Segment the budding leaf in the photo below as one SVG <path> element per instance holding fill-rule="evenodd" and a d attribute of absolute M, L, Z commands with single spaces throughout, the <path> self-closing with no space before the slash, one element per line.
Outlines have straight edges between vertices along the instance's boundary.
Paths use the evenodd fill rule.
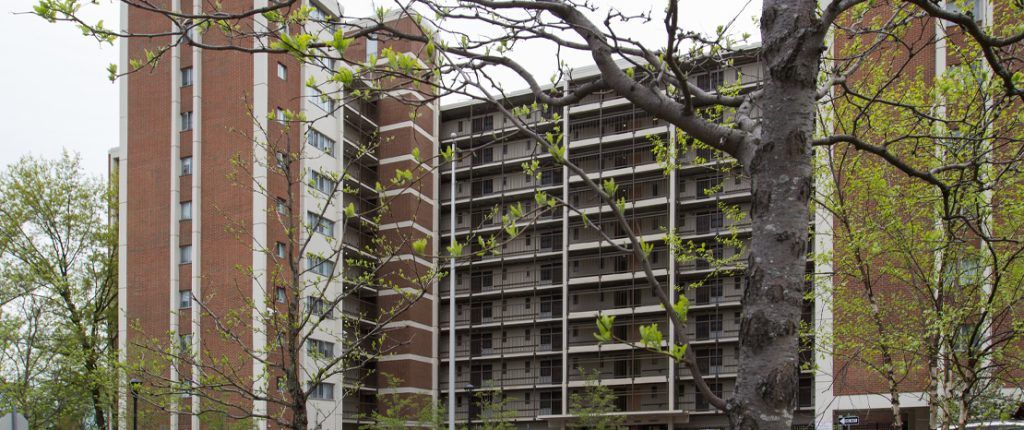
<path fill-rule="evenodd" d="M 427 243 L 427 238 L 420 238 L 412 243 L 412 247 L 415 252 L 422 255 L 425 254 L 425 251 Z"/>
<path fill-rule="evenodd" d="M 599 315 L 597 322 L 598 333 L 594 334 L 595 338 L 602 343 L 610 342 L 613 340 L 612 333 L 612 328 L 616 317 L 612 315 Z"/>

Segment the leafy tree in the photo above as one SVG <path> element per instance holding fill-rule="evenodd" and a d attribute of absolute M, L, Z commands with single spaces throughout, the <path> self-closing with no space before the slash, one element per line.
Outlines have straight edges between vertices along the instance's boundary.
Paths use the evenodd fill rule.
<path fill-rule="evenodd" d="M 27 156 L 12 164 L 0 176 L 0 344 L 0 395 L 24 412 L 34 427 L 76 425 L 85 422 L 96 428 L 105 428 L 110 421 L 116 394 L 116 295 L 117 291 L 116 228 L 107 219 L 110 191 L 103 181 L 86 173 L 76 155 L 64 153 L 62 157 L 52 160 Z"/>
<path fill-rule="evenodd" d="M 892 69 L 905 63 L 864 65 L 858 78 L 844 84 L 845 95 L 839 98 L 831 113 L 837 131 L 870 128 L 869 136 L 888 141 L 888 150 L 905 161 L 905 166 L 930 174 L 939 185 L 906 178 L 891 166 L 847 148 L 836 148 L 824 159 L 818 200 L 834 221 L 830 233 L 841 247 L 826 257 L 836 269 L 835 283 L 820 300 L 832 298 L 837 318 L 832 332 L 818 337 L 821 346 L 840 358 L 873 371 L 888 389 L 883 394 L 890 398 L 894 428 L 901 426 L 899 393 L 909 391 L 928 391 L 936 427 L 964 426 L 973 419 L 974 404 L 985 403 L 999 387 L 1020 387 L 1022 381 L 1006 367 L 1019 360 L 1022 331 L 1013 321 L 1022 301 L 1020 247 L 1004 245 L 1020 242 L 1019 205 L 1022 199 L 1014 154 L 1021 141 L 1018 100 L 1004 95 L 1000 83 L 980 64 L 982 52 L 975 46 L 950 45 L 948 56 L 961 65 L 948 68 L 932 82 L 911 79 L 894 81 Z M 860 43 L 895 43 L 895 36 L 882 37 L 865 30 L 839 51 L 840 55 L 854 55 Z M 895 100 L 938 115 L 926 122 L 915 111 L 874 106 Z M 910 24 L 879 20 L 867 21 L 868 28 L 887 28 L 904 31 Z M 865 100 L 862 94 L 876 94 L 877 101 Z"/>
<path fill-rule="evenodd" d="M 366 430 L 394 430 L 405 429 L 412 426 L 436 430 L 446 428 L 447 424 L 447 413 L 442 405 L 437 404 L 432 397 L 422 396 L 411 396 L 407 394 L 392 392 L 386 393 L 378 392 L 376 396 L 376 409 L 364 417 L 371 422 L 360 427 Z M 388 382 L 386 386 L 390 388 L 400 387 L 402 380 L 390 375 L 386 375 Z"/>
<path fill-rule="evenodd" d="M 615 402 L 617 397 L 612 389 L 600 383 L 598 370 L 588 373 L 580 369 L 586 378 L 584 387 L 570 394 L 569 402 L 569 412 L 575 417 L 569 427 L 597 430 L 619 430 L 624 428 L 625 416 L 616 413 L 618 409 Z"/>

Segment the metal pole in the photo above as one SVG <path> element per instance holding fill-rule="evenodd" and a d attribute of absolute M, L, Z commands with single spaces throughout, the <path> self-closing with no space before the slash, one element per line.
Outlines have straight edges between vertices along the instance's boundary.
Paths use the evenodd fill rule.
<path fill-rule="evenodd" d="M 137 411 L 138 394 L 133 389 L 133 430 L 137 430 L 138 428 L 137 424 L 138 420 L 138 409 Z"/>
<path fill-rule="evenodd" d="M 456 371 L 455 356 L 456 337 L 455 329 L 456 309 L 455 305 L 456 285 L 456 257 L 451 254 L 450 263 L 449 320 L 449 348 L 448 383 L 449 391 L 448 400 L 449 430 L 456 430 L 455 423 L 455 375 Z M 456 243 L 456 210 L 455 206 L 456 196 L 456 145 L 454 140 L 456 134 L 452 133 L 451 151 L 450 218 L 450 244 L 453 248 Z"/>

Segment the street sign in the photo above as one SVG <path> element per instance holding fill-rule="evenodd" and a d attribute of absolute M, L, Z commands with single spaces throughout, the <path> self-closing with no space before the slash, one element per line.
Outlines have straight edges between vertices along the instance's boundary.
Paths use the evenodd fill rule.
<path fill-rule="evenodd" d="M 850 426 L 859 424 L 860 421 L 858 416 L 844 416 L 839 418 L 839 424 L 845 426 Z"/>
<path fill-rule="evenodd" d="M 0 430 L 28 430 L 28 422 L 24 416 L 16 412 L 12 413 L 9 413 L 0 418 Z"/>

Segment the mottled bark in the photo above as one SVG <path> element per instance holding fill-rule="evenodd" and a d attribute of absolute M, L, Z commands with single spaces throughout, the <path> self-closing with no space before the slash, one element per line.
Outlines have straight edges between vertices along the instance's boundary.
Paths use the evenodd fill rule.
<path fill-rule="evenodd" d="M 798 385 L 799 361 L 799 324 L 804 293 L 813 155 L 811 148 L 819 58 L 823 48 L 820 25 L 815 15 L 816 2 L 811 0 L 798 1 L 765 1 L 761 20 L 763 46 L 762 57 L 767 71 L 761 103 L 763 124 L 759 143 L 747 168 L 752 180 L 752 237 L 749 245 L 748 286 L 744 294 L 739 348 L 740 358 L 734 397 L 729 402 L 728 413 L 733 429 L 790 429 Z"/>

